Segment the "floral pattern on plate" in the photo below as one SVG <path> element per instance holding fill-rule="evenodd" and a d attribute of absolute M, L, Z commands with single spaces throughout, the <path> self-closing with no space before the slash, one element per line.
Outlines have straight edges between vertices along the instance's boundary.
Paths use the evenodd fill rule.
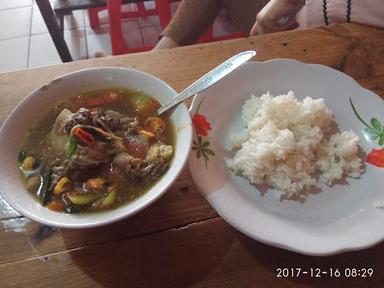
<path fill-rule="evenodd" d="M 384 125 L 376 118 L 371 118 L 370 125 L 365 121 L 362 118 L 358 113 L 350 97 L 350 103 L 353 111 L 356 116 L 362 124 L 363 124 L 367 127 L 363 129 L 363 134 L 368 142 L 373 142 L 377 141 L 380 146 L 384 146 Z M 379 149 L 373 149 L 368 153 L 366 161 L 367 162 L 375 166 L 384 168 L 384 148 Z"/>
<path fill-rule="evenodd" d="M 208 136 L 208 132 L 212 129 L 210 124 L 204 115 L 198 113 L 200 107 L 203 101 L 203 99 L 199 104 L 195 114 L 193 115 L 192 120 L 193 125 L 195 133 L 193 142 L 192 151 L 196 151 L 196 157 L 200 160 L 202 156 L 205 163 L 205 167 L 208 168 L 208 162 L 211 157 L 215 155 L 214 151 L 210 147 L 210 142 L 202 138 Z"/>

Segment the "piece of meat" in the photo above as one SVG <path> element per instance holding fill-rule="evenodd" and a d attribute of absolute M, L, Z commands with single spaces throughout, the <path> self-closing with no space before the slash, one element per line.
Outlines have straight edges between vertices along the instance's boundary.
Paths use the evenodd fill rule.
<path fill-rule="evenodd" d="M 145 160 L 147 162 L 152 162 L 156 160 L 158 158 L 162 158 L 165 160 L 169 161 L 171 158 L 173 153 L 173 149 L 171 145 L 167 145 L 159 141 L 149 147 Z"/>
<path fill-rule="evenodd" d="M 70 160 L 72 165 L 76 165 L 81 169 L 96 166 L 103 163 L 107 163 L 111 161 L 112 155 L 116 153 L 116 150 L 108 143 L 99 141 L 95 143 L 95 146 L 91 148 L 92 147 L 78 145 L 75 153 L 71 156 Z"/>
<path fill-rule="evenodd" d="M 127 179 L 132 182 L 137 183 L 141 181 L 147 177 L 151 179 L 158 179 L 168 169 L 169 165 L 169 160 L 172 155 L 172 146 L 163 144 L 159 142 L 151 146 L 150 150 L 148 151 L 147 156 L 144 160 L 134 157 L 128 153 L 124 152 L 116 155 L 113 160 L 113 165 L 118 169 L 123 172 Z"/>
<path fill-rule="evenodd" d="M 85 108 L 80 108 L 76 113 L 72 113 L 71 117 L 68 120 L 68 117 L 63 129 L 65 133 L 69 133 L 74 126 L 79 125 L 88 125 L 98 127 L 108 132 L 115 132 L 120 131 L 120 134 L 127 130 L 131 130 L 132 127 L 134 127 L 135 119 L 130 117 L 127 117 L 120 113 L 111 110 L 103 111 L 93 112 Z"/>
<path fill-rule="evenodd" d="M 69 120 L 70 121 L 74 115 L 74 113 L 73 113 L 67 109 L 63 109 L 59 114 L 56 119 L 54 124 L 53 131 L 56 135 L 65 135 L 67 132 L 65 128 Z"/>
<path fill-rule="evenodd" d="M 118 169 L 122 172 L 123 172 L 127 179 L 134 183 L 140 182 L 141 181 L 143 177 L 141 172 L 142 160 L 138 158 L 136 158 L 127 153 L 123 152 L 118 154 L 114 157 L 113 162 L 114 167 Z"/>
<path fill-rule="evenodd" d="M 110 143 L 98 141 L 92 149 L 91 147 L 78 145 L 74 154 L 69 158 L 62 161 L 60 159 L 56 159 L 53 163 L 51 167 L 51 178 L 50 185 L 49 189 L 53 189 L 56 184 L 62 177 L 70 175 L 76 171 L 80 171 L 86 169 L 98 166 L 101 164 L 111 163 L 112 157 L 120 151 L 120 148 L 116 147 Z"/>
<path fill-rule="evenodd" d="M 120 124 L 120 120 L 119 118 L 115 118 L 109 115 L 104 112 L 98 112 L 100 113 L 96 113 L 93 119 L 94 125 L 99 127 L 108 132 L 114 132 L 118 130 L 120 130 L 121 125 Z"/>
<path fill-rule="evenodd" d="M 71 169 L 70 160 L 68 159 L 61 161 L 60 159 L 56 159 L 53 163 L 51 167 L 50 182 L 48 189 L 50 191 L 52 190 L 60 179 L 65 176 L 69 173 Z"/>
<path fill-rule="evenodd" d="M 74 113 L 70 120 L 65 124 L 64 129 L 65 133 L 67 133 L 68 134 L 74 126 L 79 125 L 93 125 L 93 120 L 94 116 L 91 111 L 85 108 L 81 108 L 75 113 Z"/>

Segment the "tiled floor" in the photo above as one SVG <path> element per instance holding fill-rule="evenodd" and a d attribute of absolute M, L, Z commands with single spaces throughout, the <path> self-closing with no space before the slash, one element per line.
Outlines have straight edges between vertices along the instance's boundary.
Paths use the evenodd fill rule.
<path fill-rule="evenodd" d="M 45 25 L 38 8 L 35 4 L 33 0 L 0 0 L 0 72 L 50 65 L 61 63 L 61 61 Z M 65 31 L 64 33 L 67 44 L 74 60 L 93 58 L 98 51 L 107 54 L 111 54 L 111 46 L 109 32 L 108 17 L 106 11 L 102 11 L 99 15 L 101 21 L 101 26 L 95 29 L 89 27 L 88 12 L 79 10 L 70 15 L 65 16 Z M 144 19 L 129 19 L 123 20 L 122 25 L 125 41 L 129 47 L 136 47 L 154 45 L 157 43 L 161 29 L 158 16 L 151 16 Z M 226 16 L 220 15 L 214 26 L 214 35 L 224 35 L 235 31 L 237 29 L 233 25 L 228 22 Z M 128 5 L 123 8 L 125 10 L 135 9 L 134 5 Z M 178 3 L 172 3 L 172 9 L 173 13 L 176 11 Z M 153 1 L 148 1 L 145 6 L 150 7 L 154 5 Z"/>

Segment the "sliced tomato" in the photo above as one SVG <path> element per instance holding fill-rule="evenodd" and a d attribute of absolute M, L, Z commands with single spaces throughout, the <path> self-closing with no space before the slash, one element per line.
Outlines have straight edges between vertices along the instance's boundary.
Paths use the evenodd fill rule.
<path fill-rule="evenodd" d="M 145 117 L 151 114 L 157 110 L 161 105 L 158 101 L 144 94 L 138 94 L 134 96 L 133 96 L 131 100 L 133 104 L 136 113 L 141 117 Z"/>
<path fill-rule="evenodd" d="M 64 211 L 65 207 L 65 205 L 62 201 L 58 200 L 54 200 L 50 202 L 47 206 L 48 209 L 59 212 Z"/>
<path fill-rule="evenodd" d="M 131 134 L 124 138 L 124 144 L 129 154 L 134 157 L 144 159 L 146 156 L 148 149 L 148 140 L 142 135 L 134 133 Z"/>

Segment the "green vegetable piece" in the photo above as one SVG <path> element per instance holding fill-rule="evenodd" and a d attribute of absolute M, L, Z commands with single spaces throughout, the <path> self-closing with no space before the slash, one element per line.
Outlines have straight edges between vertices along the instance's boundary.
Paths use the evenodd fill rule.
<path fill-rule="evenodd" d="M 110 206 L 114 204 L 117 196 L 117 193 L 115 189 L 114 191 L 110 192 L 104 199 L 100 206 L 101 208 L 105 208 Z"/>
<path fill-rule="evenodd" d="M 73 204 L 78 205 L 86 205 L 90 204 L 99 198 L 100 198 L 100 194 L 97 194 L 91 193 L 89 194 L 79 194 L 77 195 L 73 194 L 69 194 L 67 195 L 69 199 Z"/>
<path fill-rule="evenodd" d="M 132 99 L 133 104 L 144 104 L 149 102 L 150 100 L 151 102 L 151 98 L 147 95 L 143 93 L 139 93 L 132 96 L 131 101 Z"/>
<path fill-rule="evenodd" d="M 49 201 L 50 195 L 51 197 L 51 193 L 52 192 L 48 191 L 48 186 L 49 186 L 51 170 L 50 169 L 42 173 L 41 178 L 41 184 L 39 189 L 37 193 L 39 200 L 44 207 Z"/>
<path fill-rule="evenodd" d="M 376 118 L 372 118 L 371 121 L 371 123 L 372 127 L 380 133 L 382 129 L 382 125 L 380 121 Z"/>
<path fill-rule="evenodd" d="M 82 205 L 78 205 L 70 204 L 65 207 L 65 212 L 70 214 L 77 213 L 81 212 L 85 210 L 87 206 Z"/>
<path fill-rule="evenodd" d="M 24 151 L 22 149 L 19 153 L 18 157 L 18 161 L 21 163 L 23 162 L 27 155 L 28 154 Z"/>
<path fill-rule="evenodd" d="M 77 141 L 74 137 L 70 137 L 69 142 L 69 143 L 66 153 L 67 157 L 69 158 L 75 153 L 77 146 Z"/>

